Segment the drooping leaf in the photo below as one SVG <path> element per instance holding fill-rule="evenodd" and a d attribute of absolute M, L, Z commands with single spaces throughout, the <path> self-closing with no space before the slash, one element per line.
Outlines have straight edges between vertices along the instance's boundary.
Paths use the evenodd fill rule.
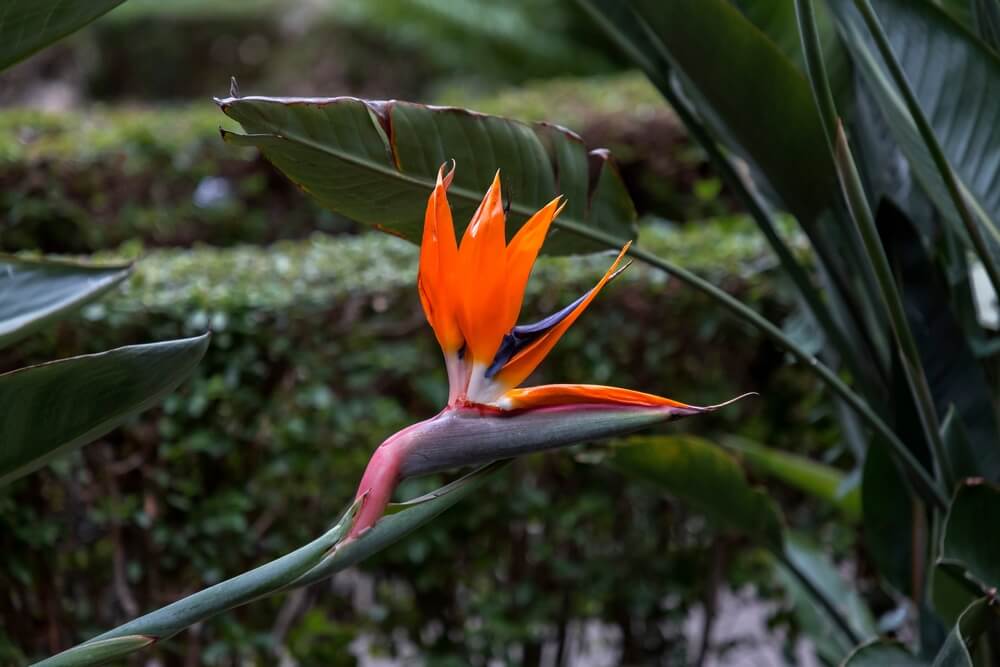
<path fill-rule="evenodd" d="M 637 0 L 631 4 L 659 48 L 709 108 L 719 131 L 736 141 L 744 156 L 757 166 L 788 208 L 805 222 L 810 222 L 830 203 L 835 177 L 832 163 L 808 84 L 803 75 L 772 41 L 726 0 L 680 0 L 664 3 L 653 0 Z"/>
<path fill-rule="evenodd" d="M 859 593 L 838 571 L 835 565 L 820 548 L 801 535 L 790 533 L 786 540 L 785 558 L 806 577 L 830 600 L 835 601 L 838 610 L 859 638 L 866 640 L 877 635 L 874 618 Z M 839 664 L 854 648 L 849 638 L 834 625 L 803 584 L 789 569 L 787 564 L 778 562 L 775 566 L 780 581 L 790 595 L 800 626 L 813 642 L 819 655 L 831 664 Z"/>
<path fill-rule="evenodd" d="M 1000 94 L 1000 58 L 932 2 L 911 2 L 907 0 L 874 0 L 873 5 L 896 57 L 951 166 L 961 181 L 994 261 L 1000 261 L 1000 164 L 1000 134 L 994 130 L 1000 123 L 1000 107 L 994 103 Z M 862 18 L 851 0 L 829 0 L 856 67 L 879 106 L 894 138 L 908 160 L 918 181 L 944 215 L 964 235 L 964 228 L 942 178 L 882 60 Z"/>
<path fill-rule="evenodd" d="M 63 0 L 4 0 L 0 13 L 0 71 L 38 51 L 53 42 L 79 29 L 125 1 L 123 0 L 87 0 L 83 2 L 67 2 Z"/>
<path fill-rule="evenodd" d="M 266 596 L 313 583 L 344 569 L 383 549 L 417 529 L 478 489 L 488 476 L 505 466 L 507 462 L 497 462 L 483 467 L 429 494 L 405 503 L 391 504 L 386 515 L 369 530 L 348 543 L 341 543 L 356 515 L 357 503 L 353 503 L 327 532 L 309 543 L 279 558 L 156 610 L 96 637 L 74 648 L 38 663 L 36 667 L 72 666 L 77 667 L 100 664 L 109 657 L 121 657 L 144 646 L 137 643 L 133 646 L 123 645 L 119 652 L 106 654 L 99 659 L 88 660 L 85 653 L 77 660 L 65 660 L 66 656 L 77 655 L 86 647 L 135 636 L 153 636 L 159 642 L 168 639 L 194 624 L 205 620 L 225 611 Z"/>
<path fill-rule="evenodd" d="M 848 475 L 834 467 L 819 463 L 805 457 L 762 445 L 740 437 L 730 436 L 722 439 L 722 445 L 739 452 L 743 461 L 758 473 L 774 477 L 797 489 L 822 500 L 836 507 L 851 521 L 858 521 L 861 516 L 861 500 L 860 489 L 856 486 L 848 489 Z"/>
<path fill-rule="evenodd" d="M 935 266 L 929 259 L 915 228 L 902 212 L 888 201 L 883 201 L 878 209 L 877 218 L 881 239 L 902 287 L 902 298 L 907 320 L 916 343 L 938 415 L 943 417 L 953 405 L 967 433 L 972 461 L 956 449 L 949 458 L 955 458 L 965 476 L 981 476 L 994 481 L 1000 481 L 1000 429 L 997 424 L 991 387 L 984 370 L 968 344 L 952 309 L 950 296 Z"/>
<path fill-rule="evenodd" d="M 761 490 L 752 487 L 734 458 L 716 445 L 695 436 L 679 435 L 675 436 L 638 436 L 630 438 L 623 445 L 612 448 L 608 461 L 615 467 L 631 477 L 652 483 L 663 491 L 688 503 L 721 528 L 745 535 L 774 550 L 781 550 L 783 542 L 783 527 L 780 512 L 775 503 Z"/>
<path fill-rule="evenodd" d="M 132 415 L 151 406 L 172 390 L 192 371 L 207 349 L 209 334 L 199 337 L 124 347 L 96 354 L 75 357 L 24 368 L 0 375 L 0 485 L 36 470 L 58 455 L 103 435 Z"/>
<path fill-rule="evenodd" d="M 929 667 L 929 663 L 920 659 L 909 652 L 901 643 L 887 640 L 877 640 L 856 648 L 843 663 L 843 667 L 885 667 L 889 665 L 896 667 Z"/>
<path fill-rule="evenodd" d="M 943 646 L 933 662 L 931 667 L 974 667 L 973 654 L 970 650 L 980 636 L 989 629 L 995 632 L 997 628 L 998 610 L 996 601 L 990 598 L 982 598 L 972 603 L 963 613 L 947 637 Z"/>
<path fill-rule="evenodd" d="M 1000 587 L 1000 536 L 994 528 L 1000 524 L 1000 486 L 980 480 L 969 480 L 960 485 L 950 506 L 945 523 L 940 556 L 941 561 L 961 566 L 973 579 L 979 583 L 984 591 Z"/>
<path fill-rule="evenodd" d="M 0 253 L 0 348 L 63 316 L 69 311 L 94 300 L 126 278 L 131 270 L 129 265 L 98 266 L 48 259 L 26 259 Z"/>
<path fill-rule="evenodd" d="M 223 112 L 239 122 L 247 134 L 224 132 L 225 139 L 233 144 L 258 147 L 271 162 L 323 205 L 356 220 L 417 243 L 420 238 L 426 201 L 441 165 L 453 159 L 458 167 L 448 196 L 460 232 L 468 222 L 497 171 L 501 171 L 505 197 L 510 200 L 508 231 L 511 235 L 532 213 L 561 193 L 567 200 L 559 222 L 596 228 L 624 243 L 635 238 L 635 211 L 622 180 L 606 150 L 587 151 L 581 139 L 568 130 L 544 123 L 530 124 L 455 108 L 430 107 L 406 102 L 375 102 L 352 98 L 300 99 L 244 97 L 217 100 Z M 595 244 L 557 230 L 545 244 L 546 252 L 572 253 L 602 249 Z"/>

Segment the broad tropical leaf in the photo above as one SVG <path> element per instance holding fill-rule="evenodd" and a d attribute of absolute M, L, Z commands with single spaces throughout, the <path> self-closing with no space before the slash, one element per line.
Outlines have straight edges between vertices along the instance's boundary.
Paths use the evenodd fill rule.
<path fill-rule="evenodd" d="M 77 30 L 125 1 L 123 0 L 87 0 L 83 2 L 67 2 L 63 0 L 4 0 L 0 15 L 0 71 L 38 51 L 53 42 Z"/>
<path fill-rule="evenodd" d="M 98 266 L 48 259 L 27 259 L 0 253 L 0 348 L 63 316 L 69 311 L 95 299 L 128 277 L 131 270 L 130 265 Z"/>
<path fill-rule="evenodd" d="M 911 221 L 892 203 L 884 200 L 877 211 L 877 223 L 882 241 L 902 288 L 901 293 L 908 323 L 917 345 L 938 415 L 942 417 L 953 408 L 968 437 L 968 450 L 962 451 L 956 446 L 950 453 L 951 462 L 959 475 L 976 475 L 1000 482 L 1000 429 L 997 424 L 991 387 L 984 370 L 968 344 L 954 312 L 944 278 L 931 261 Z M 944 347 L 940 341 L 949 341 Z"/>
<path fill-rule="evenodd" d="M 1000 125 L 1000 107 L 994 101 L 1000 97 L 1000 57 L 932 3 L 903 0 L 874 0 L 873 5 L 906 77 L 946 156 L 965 189 L 994 261 L 1000 261 L 1000 174 L 1000 134 L 994 130 Z M 957 228 L 963 229 L 954 204 L 901 96 L 895 86 L 865 25 L 852 0 L 829 0 L 856 67 L 877 103 L 893 136 L 912 167 L 918 181 L 938 207 Z"/>
<path fill-rule="evenodd" d="M 541 123 L 530 124 L 456 108 L 431 107 L 412 103 L 366 101 L 353 98 L 305 99 L 234 97 L 217 101 L 223 111 L 241 124 L 246 134 L 223 132 L 225 139 L 233 144 L 256 147 L 295 183 L 325 206 L 358 221 L 419 243 L 427 197 L 433 188 L 439 167 L 452 159 L 459 165 L 448 196 L 459 228 L 467 224 L 498 169 L 502 172 L 505 197 L 510 199 L 508 233 L 513 234 L 530 215 L 561 193 L 568 202 L 557 223 L 594 227 L 623 243 L 635 238 L 635 211 L 623 182 L 606 150 L 587 151 L 578 135 L 559 127 Z M 596 250 L 604 247 L 557 230 L 546 243 L 545 251 L 567 253 Z"/>
<path fill-rule="evenodd" d="M 945 641 L 931 667 L 974 667 L 973 655 L 969 650 L 980 636 L 989 629 L 995 631 L 997 627 L 998 609 L 995 601 L 991 598 L 981 598 L 972 603 L 962 614 Z"/>
<path fill-rule="evenodd" d="M 688 503 L 720 527 L 748 536 L 773 550 L 782 551 L 783 527 L 780 512 L 775 503 L 762 490 L 751 487 L 735 458 L 717 446 L 694 435 L 672 436 L 636 436 L 613 448 L 609 456 L 609 463 L 631 477 L 652 483 L 663 491 Z"/>
<path fill-rule="evenodd" d="M 737 9 L 724 0 L 681 0 L 664 3 L 653 0 L 637 0 L 632 4 L 637 15 L 664 54 L 693 88 L 693 92 L 707 104 L 714 117 L 708 119 L 742 148 L 746 157 L 757 166 L 788 208 L 808 224 L 831 202 L 835 174 L 818 115 L 805 77 L 774 43 Z"/>
<path fill-rule="evenodd" d="M 176 387 L 193 369 L 205 352 L 210 336 L 206 334 L 199 337 L 124 347 L 96 354 L 75 357 L 24 368 L 0 375 L 0 485 L 40 468 L 56 456 L 103 435 L 132 415 L 151 406 Z"/>

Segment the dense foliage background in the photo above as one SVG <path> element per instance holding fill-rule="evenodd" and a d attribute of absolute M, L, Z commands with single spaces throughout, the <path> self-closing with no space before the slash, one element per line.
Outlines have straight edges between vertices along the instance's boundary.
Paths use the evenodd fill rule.
<path fill-rule="evenodd" d="M 447 392 L 443 366 L 416 299 L 416 248 L 320 209 L 254 153 L 221 143 L 217 126 L 233 126 L 207 98 L 225 94 L 234 75 L 243 94 L 352 95 L 458 105 L 517 118 L 562 123 L 613 153 L 642 216 L 642 245 L 697 272 L 783 325 L 798 341 L 819 345 L 765 245 L 651 85 L 631 71 L 571 4 L 526 0 L 505 4 L 402 0 L 364 2 L 171 2 L 132 0 L 90 28 L 0 76 L 0 249 L 144 259 L 125 288 L 68 322 L 0 353 L 0 372 L 44 359 L 213 329 L 213 345 L 192 379 L 158 408 L 48 469 L 0 490 L 0 663 L 16 664 L 57 651 L 136 615 L 286 552 L 324 530 L 348 501 L 371 450 L 395 429 L 436 412 Z M 602 448 L 586 446 L 522 460 L 490 482 L 487 491 L 361 566 L 304 591 L 271 598 L 202 624 L 154 652 L 165 664 L 356 664 L 359 655 L 421 656 L 427 665 L 572 664 L 573 656 L 600 664 L 683 664 L 740 655 L 760 643 L 768 660 L 804 654 L 794 641 L 809 617 L 798 615 L 765 555 L 656 492 L 599 465 Z M 783 352 L 688 288 L 638 264 L 599 300 L 557 348 L 536 379 L 622 384 L 704 405 L 749 389 L 765 395 L 704 420 L 667 427 L 714 439 L 732 433 L 831 463 L 842 456 L 832 407 L 806 370 L 789 366 Z M 806 525 L 856 579 L 877 612 L 892 612 L 895 603 L 876 591 L 865 552 L 846 549 L 856 528 L 833 519 L 837 510 L 772 482 L 793 527 Z M 605 261 L 598 259 L 542 259 L 524 311 L 545 314 L 589 288 Z M 759 612 L 699 646 L 707 620 L 741 605 Z M 438 486 L 441 477 L 408 483 L 410 495 Z M 796 249 L 803 245 L 790 226 L 780 230 Z"/>

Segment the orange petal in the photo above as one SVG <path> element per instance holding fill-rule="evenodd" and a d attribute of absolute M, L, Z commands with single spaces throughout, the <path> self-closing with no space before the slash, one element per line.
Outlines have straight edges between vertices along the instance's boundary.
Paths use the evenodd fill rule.
<path fill-rule="evenodd" d="M 514 410 L 564 406 L 579 406 L 588 404 L 645 407 L 660 407 L 669 408 L 681 415 L 713 411 L 749 396 L 756 395 L 752 391 L 719 404 L 707 406 L 694 406 L 656 395 L 622 388 L 596 385 L 568 384 L 556 384 L 532 387 L 518 388 L 507 391 L 500 401 L 504 409 Z"/>
<path fill-rule="evenodd" d="M 443 164 L 439 171 L 436 185 L 428 201 L 425 217 L 418 275 L 418 290 L 425 314 L 444 352 L 455 352 L 461 347 L 463 340 L 457 316 L 457 298 L 454 287 L 454 283 L 458 261 L 458 252 L 451 212 L 447 199 L 446 191 L 451 182 L 455 169 L 445 175 Z"/>
<path fill-rule="evenodd" d="M 504 225 L 505 221 L 501 193 L 499 170 L 491 186 L 465 232 L 458 253 L 458 270 L 456 291 L 461 293 L 461 304 L 458 310 L 459 322 L 473 360 L 485 364 L 490 362 L 507 330 L 501 316 L 505 294 L 506 272 L 506 243 Z"/>
<path fill-rule="evenodd" d="M 546 237 L 552 221 L 562 209 L 560 205 L 561 197 L 557 197 L 533 215 L 518 231 L 507 247 L 506 256 L 506 266 L 507 272 L 504 322 L 505 334 L 517 323 L 521 308 L 526 285 L 540 249 Z"/>
<path fill-rule="evenodd" d="M 580 301 L 576 308 L 555 326 L 528 346 L 516 354 L 504 367 L 497 376 L 496 381 L 508 387 L 515 387 L 525 380 L 541 362 L 560 338 L 592 301 L 613 276 L 621 261 L 631 244 L 629 241 L 624 247 L 603 277 L 584 299 Z"/>

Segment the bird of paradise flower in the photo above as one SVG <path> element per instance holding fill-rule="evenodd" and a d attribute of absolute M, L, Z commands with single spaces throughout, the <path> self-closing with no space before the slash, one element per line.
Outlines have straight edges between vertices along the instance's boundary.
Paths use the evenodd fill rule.
<path fill-rule="evenodd" d="M 518 325 L 525 287 L 551 224 L 563 207 L 559 196 L 530 217 L 507 244 L 499 170 L 458 245 L 446 193 L 455 172 L 442 166 L 427 205 L 419 261 L 418 290 L 423 309 L 443 352 L 449 383 L 448 404 L 435 417 L 407 427 L 386 440 L 374 452 L 358 487 L 356 498 L 361 504 L 347 541 L 367 531 L 383 514 L 399 481 L 409 477 L 513 457 L 518 455 L 627 433 L 668 420 L 717 410 L 749 394 L 712 406 L 693 406 L 659 396 L 623 388 L 582 384 L 559 384 L 520 387 L 604 287 L 629 265 L 621 264 L 630 244 L 626 244 L 605 274 L 592 289 L 561 310 L 531 325 Z"/>

